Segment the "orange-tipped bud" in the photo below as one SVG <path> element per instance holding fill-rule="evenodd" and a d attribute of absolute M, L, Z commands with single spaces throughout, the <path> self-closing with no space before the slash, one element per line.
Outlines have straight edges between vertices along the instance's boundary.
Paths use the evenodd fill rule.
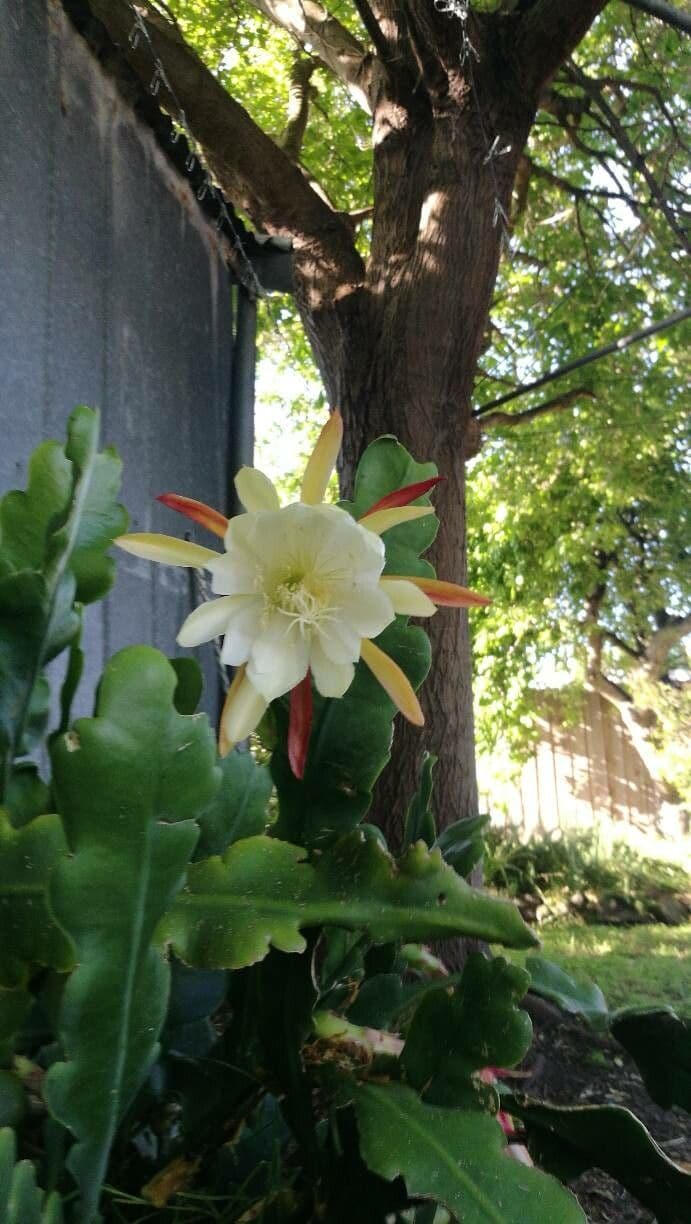
<path fill-rule="evenodd" d="M 445 581 L 423 577 L 405 575 L 400 579 L 413 584 L 425 593 L 433 603 L 439 606 L 472 607 L 485 607 L 493 602 L 488 598 L 460 585 Z"/>
<path fill-rule="evenodd" d="M 181 514 L 204 527 L 217 536 L 224 538 L 228 525 L 228 519 L 218 511 L 201 502 L 191 498 L 172 493 L 158 495 L 157 500 L 167 507 Z"/>

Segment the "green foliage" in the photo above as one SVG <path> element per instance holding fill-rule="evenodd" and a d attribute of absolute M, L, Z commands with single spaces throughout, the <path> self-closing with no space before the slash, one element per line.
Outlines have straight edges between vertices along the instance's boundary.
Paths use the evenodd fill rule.
<path fill-rule="evenodd" d="M 691 1210 L 691 1174 L 685 1173 L 667 1157 L 654 1141 L 642 1123 L 627 1110 L 617 1106 L 591 1106 L 567 1108 L 512 1099 L 510 1105 L 527 1126 L 529 1146 L 541 1166 L 570 1179 L 587 1169 L 597 1167 L 613 1176 L 653 1212 L 660 1224 L 685 1224 Z"/>
<path fill-rule="evenodd" d="M 610 899 L 618 899 L 629 904 L 641 913 L 654 912 L 655 900 L 660 896 L 686 892 L 691 881 L 688 873 L 681 864 L 654 857 L 620 840 L 604 842 L 597 831 L 574 832 L 523 839 L 518 832 L 490 828 L 487 832 L 483 865 L 486 884 L 512 896 L 530 897 L 553 904 L 566 903 L 572 894 L 589 894 L 593 905 L 606 906 Z"/>
<path fill-rule="evenodd" d="M 435 840 L 436 832 L 436 826 L 431 804 L 433 789 L 433 773 L 437 758 L 426 752 L 420 771 L 420 780 L 418 789 L 411 800 L 406 815 L 403 841 L 404 845 L 411 845 L 420 840 L 424 841 L 426 845 L 432 846 Z"/>
<path fill-rule="evenodd" d="M 36 818 L 20 830 L 13 829 L 6 815 L 0 811 L 0 902 L 3 918 L 3 939 L 0 945 L 0 987 L 15 988 L 24 985 L 31 967 L 48 966 L 64 972 L 74 963 L 72 951 L 63 931 L 55 922 L 47 906 L 46 889 L 48 881 L 59 862 L 65 858 L 68 849 L 60 818 L 56 815 L 44 815 Z"/>
<path fill-rule="evenodd" d="M 46 688 L 40 672 L 44 665 L 79 635 L 80 618 L 74 602 L 88 603 L 105 595 L 113 582 L 113 563 L 105 554 L 114 537 L 124 530 L 128 519 L 116 500 L 122 464 L 112 451 L 98 452 L 98 414 L 84 407 L 76 409 L 69 420 L 67 445 L 47 441 L 36 450 L 29 467 L 28 490 L 7 493 L 0 504 L 0 754 L 3 796 L 10 785 L 14 757 L 30 750 L 26 732 L 36 714 L 37 697 L 44 711 Z"/>
<path fill-rule="evenodd" d="M 34 1165 L 28 1160 L 16 1161 L 16 1145 L 14 1133 L 10 1128 L 2 1128 L 0 1132 L 0 1218 L 4 1224 L 62 1224 L 63 1216 L 60 1196 L 56 1193 L 45 1196 L 37 1186 Z"/>
<path fill-rule="evenodd" d="M 163 656 L 147 647 L 132 647 L 114 656 L 103 675 L 95 719 L 82 719 L 53 746 L 55 789 L 71 855 L 51 874 L 50 899 L 53 912 L 74 943 L 77 964 L 63 995 L 58 1026 L 67 1059 L 52 1066 L 45 1085 L 45 1097 L 53 1114 L 78 1137 L 68 1161 L 82 1192 L 85 1220 L 95 1212 L 117 1123 L 142 1081 L 154 1056 L 167 1005 L 169 969 L 151 943 L 155 925 L 181 885 L 198 833 L 192 818 L 209 800 L 217 786 L 213 744 L 206 720 L 177 714 L 172 703 L 178 678 Z"/>
<path fill-rule="evenodd" d="M 355 1100 L 363 1157 L 370 1168 L 390 1180 L 402 1175 L 410 1194 L 442 1203 L 454 1216 L 468 1224 L 524 1224 L 528 1201 L 534 1219 L 550 1220 L 557 1224 L 582 1224 L 585 1218 L 573 1197 L 540 1172 L 506 1158 L 506 1142 L 498 1123 L 489 1117 L 461 1110 L 449 1110 L 423 1103 L 412 1090 L 401 1085 L 380 1086 L 368 1083 L 357 1090 Z"/>
<path fill-rule="evenodd" d="M 478 860 L 486 817 L 435 834 L 431 757 L 410 810 L 407 849 L 394 861 L 377 829 L 361 823 L 390 747 L 394 707 L 362 666 L 346 699 L 318 705 L 306 777 L 299 783 L 286 772 L 286 705 L 277 701 L 271 711 L 276 809 L 269 812 L 271 775 L 249 752 L 235 752 L 220 763 L 205 715 L 195 713 L 201 690 L 198 667 L 143 646 L 126 648 L 109 661 L 100 684 L 95 716 L 70 723 L 70 706 L 81 669 L 81 605 L 111 581 L 102 553 L 116 522 L 113 456 L 98 467 L 94 417 L 81 413 L 66 451 L 50 446 L 33 463 L 29 495 L 5 501 L 3 571 L 15 585 L 3 620 L 6 673 L 21 701 L 8 700 L 6 747 L 22 755 L 28 730 L 47 742 L 53 775 L 44 782 L 35 763 L 7 756 L 5 808 L 0 814 L 0 1119 L 14 1128 L 0 1132 L 0 1217 L 9 1224 L 59 1224 L 63 1207 L 70 1224 L 139 1220 L 160 1209 L 169 1218 L 266 1219 L 384 1220 L 428 1201 L 467 1221 L 581 1220 L 576 1201 L 550 1177 L 507 1157 L 491 1068 L 518 1063 L 530 1043 L 530 1022 L 520 1003 L 530 976 L 504 959 L 471 955 L 461 973 L 448 976 L 438 957 L 417 941 L 465 935 L 523 950 L 537 942 L 512 903 L 470 886 L 464 878 Z M 367 455 L 355 492 L 358 512 L 398 483 L 425 474 L 392 439 L 382 439 Z M 417 687 L 430 661 L 427 637 L 400 618 L 380 638 Z M 57 730 L 48 730 L 42 670 L 48 640 L 69 650 Z M 392 568 L 413 571 L 435 531 L 431 521 L 392 531 Z M 648 1073 L 657 1094 L 668 1091 L 670 1068 L 649 1059 Z M 664 1203 L 670 1174 L 657 1158 L 649 1166 L 663 1181 L 652 1194 Z M 16 1162 L 15 1129 L 25 1143 L 37 1160 Z M 11 571 L 21 544 L 35 569 Z M 678 1045 L 669 1042 L 674 1068 L 684 1066 Z M 45 509 L 57 487 L 58 519 Z"/>
<path fill-rule="evenodd" d="M 356 827 L 370 807 L 374 783 L 389 759 L 395 706 L 361 660 L 357 665 L 355 679 L 343 698 L 335 700 L 314 696 L 313 721 L 306 769 L 302 782 L 291 773 L 285 748 L 288 716 L 287 703 L 276 703 L 275 716 L 278 738 L 272 757 L 272 774 L 278 797 L 279 815 L 274 831 L 281 837 L 307 846 L 320 845 L 335 835 Z M 429 670 L 430 652 L 428 637 L 420 627 L 407 625 L 404 618 L 398 617 L 377 639 L 377 643 L 403 670 L 414 688 L 418 688 Z M 365 739 L 362 734 L 365 719 L 368 733 Z"/>
<path fill-rule="evenodd" d="M 444 864 L 439 851 L 428 852 L 421 842 L 410 849 L 396 865 L 377 840 L 355 832 L 339 840 L 310 865 L 303 849 L 278 840 L 259 836 L 238 841 L 220 858 L 210 858 L 190 868 L 187 884 L 159 930 L 184 960 L 208 968 L 241 968 L 263 958 L 271 945 L 285 952 L 302 952 L 306 947 L 300 928 L 333 925 L 363 931 L 372 943 L 412 939 L 430 939 L 453 935 L 470 935 L 521 947 L 537 942 L 514 907 L 471 888 Z"/>
<path fill-rule="evenodd" d="M 525 966 L 530 975 L 530 988 L 536 993 L 554 1002 L 565 1011 L 583 1016 L 596 1025 L 607 1021 L 608 1009 L 603 993 L 595 983 L 589 982 L 578 984 L 556 964 L 540 956 L 532 955 L 526 958 Z"/>
<path fill-rule="evenodd" d="M 221 778 L 219 787 L 209 806 L 199 815 L 200 837 L 195 853 L 196 858 L 222 854 L 232 843 L 263 833 L 267 823 L 267 812 L 272 784 L 268 767 L 257 764 L 250 752 L 236 750 L 219 762 Z"/>
<path fill-rule="evenodd" d="M 544 955 L 556 963 L 579 983 L 585 985 L 595 977 L 611 1008 L 637 1007 L 656 1010 L 669 1004 L 680 1014 L 687 1015 L 691 1004 L 691 923 L 675 927 L 659 924 L 637 924 L 632 926 L 590 925 L 578 920 L 544 925 L 540 932 Z M 511 959 L 522 965 L 525 958 L 523 954 L 511 953 Z"/>
<path fill-rule="evenodd" d="M 419 1090 L 424 1100 L 434 1105 L 470 1107 L 482 1098 L 487 1108 L 487 1096 L 499 1108 L 493 1091 L 475 1079 L 476 1073 L 490 1066 L 507 1068 L 520 1062 L 531 1044 L 532 1029 L 528 1014 L 518 1006 L 526 991 L 529 981 L 527 974 L 502 958 L 487 960 L 476 952 L 468 958 L 459 983 L 450 991 L 441 986 L 425 995 L 415 1012 L 401 1056 L 401 1062 L 408 1082 Z"/>
<path fill-rule="evenodd" d="M 678 1018 L 670 1008 L 653 1010 L 630 1009 L 614 1014 L 611 1023 L 611 1033 L 635 1060 L 650 1095 L 664 1110 L 677 1105 L 691 1113 L 691 1021 Z"/>

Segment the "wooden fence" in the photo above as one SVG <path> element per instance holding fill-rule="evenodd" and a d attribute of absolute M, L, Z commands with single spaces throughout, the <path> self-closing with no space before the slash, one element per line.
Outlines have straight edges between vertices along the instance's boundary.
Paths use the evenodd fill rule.
<path fill-rule="evenodd" d="M 664 797 L 637 753 L 616 710 L 597 693 L 586 693 L 576 721 L 564 720 L 564 705 L 558 693 L 535 694 L 539 701 L 539 739 L 534 752 L 517 777 L 508 777 L 505 763 L 499 758 L 483 758 L 479 764 L 479 781 L 483 808 L 492 813 L 493 822 L 518 828 L 526 835 L 590 828 L 603 822 L 661 835 L 677 832 L 664 826 Z"/>

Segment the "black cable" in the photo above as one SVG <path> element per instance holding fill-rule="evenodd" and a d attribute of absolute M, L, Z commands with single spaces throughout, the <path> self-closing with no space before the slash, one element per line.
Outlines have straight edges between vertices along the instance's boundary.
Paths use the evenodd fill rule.
<path fill-rule="evenodd" d="M 691 16 L 687 15 L 665 0 L 625 0 L 629 5 L 654 17 L 687 34 L 691 34 Z"/>
<path fill-rule="evenodd" d="M 472 416 L 476 418 L 482 416 L 495 408 L 541 387 L 568 373 L 581 368 L 610 354 L 621 351 L 646 338 L 681 322 L 691 317 L 691 308 L 687 308 L 646 327 L 622 337 L 567 364 L 549 372 L 533 382 L 520 387 L 474 410 Z"/>

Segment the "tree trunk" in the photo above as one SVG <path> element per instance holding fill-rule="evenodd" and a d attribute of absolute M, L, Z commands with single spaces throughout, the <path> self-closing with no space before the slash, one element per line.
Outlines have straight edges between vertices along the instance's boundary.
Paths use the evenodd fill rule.
<path fill-rule="evenodd" d="M 418 460 L 434 460 L 448 482 L 434 495 L 440 518 L 440 531 L 429 556 L 442 578 L 466 583 L 465 501 L 465 462 L 476 451 L 476 431 L 470 416 L 472 386 L 486 329 L 503 234 L 498 205 L 508 214 L 515 169 L 533 117 L 525 102 L 498 116 L 484 85 L 482 118 L 462 100 L 435 114 L 426 99 L 381 97 L 375 116 L 375 207 L 372 250 L 364 282 L 332 301 L 304 291 L 300 299 L 303 317 L 320 365 L 331 403 L 340 407 L 346 425 L 341 476 L 343 494 L 349 494 L 356 464 L 365 446 L 380 434 L 394 433 Z M 477 813 L 470 645 L 467 613 L 445 609 L 424 625 L 432 638 L 433 666 L 421 696 L 427 724 L 423 732 L 397 718 L 391 763 L 378 785 L 374 814 L 393 849 L 399 846 L 404 811 L 416 786 L 423 750 L 437 755 L 435 809 L 439 828 Z M 512 148 L 499 162 L 487 161 L 485 120 Z M 505 108 L 510 91 L 504 78 L 496 90 Z"/>

